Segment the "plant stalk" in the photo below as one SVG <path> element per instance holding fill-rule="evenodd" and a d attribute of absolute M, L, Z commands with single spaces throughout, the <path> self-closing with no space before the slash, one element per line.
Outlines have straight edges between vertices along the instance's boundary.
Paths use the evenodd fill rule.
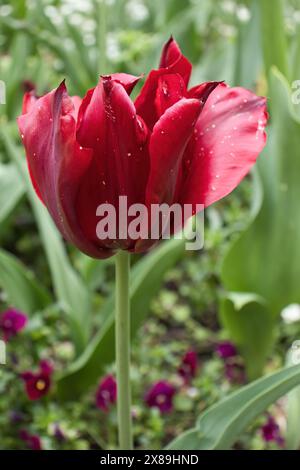
<path fill-rule="evenodd" d="M 125 251 L 120 251 L 116 256 L 116 316 L 115 320 L 116 334 L 116 355 L 117 377 L 117 398 L 118 420 L 119 446 L 121 450 L 129 450 L 133 449 L 132 440 L 131 407 L 130 367 L 130 310 L 129 289 L 130 255 Z"/>

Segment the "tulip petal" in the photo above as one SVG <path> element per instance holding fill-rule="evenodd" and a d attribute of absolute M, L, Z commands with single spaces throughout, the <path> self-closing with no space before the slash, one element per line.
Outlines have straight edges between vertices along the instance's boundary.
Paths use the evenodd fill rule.
<path fill-rule="evenodd" d="M 140 252 L 147 251 L 157 243 L 158 239 L 150 239 L 154 229 L 155 230 L 161 231 L 162 226 L 157 224 L 158 221 L 151 220 L 151 206 L 165 203 L 171 205 L 174 200 L 174 196 L 178 177 L 178 173 L 186 146 L 192 134 L 201 110 L 201 104 L 200 100 L 183 98 L 172 106 L 166 110 L 154 127 L 150 140 L 149 151 L 150 149 L 150 170 L 146 193 L 146 205 L 148 209 L 148 220 L 147 225 L 149 238 L 143 238 L 138 240 L 134 248 L 135 252 Z M 170 227 L 173 232 L 174 227 Z"/>
<path fill-rule="evenodd" d="M 124 73 L 115 73 L 110 76 L 112 80 L 116 82 L 121 84 L 125 89 L 128 94 L 129 95 L 130 95 L 136 84 L 137 84 L 141 77 L 139 77 Z"/>
<path fill-rule="evenodd" d="M 208 81 L 210 82 L 205 82 L 192 88 L 188 91 L 187 96 L 189 98 L 196 98 L 200 100 L 201 100 L 203 107 L 206 102 L 209 96 L 215 88 L 219 85 L 223 83 L 224 82 Z"/>
<path fill-rule="evenodd" d="M 234 189 L 249 171 L 266 143 L 266 135 L 264 131 L 268 118 L 265 98 L 258 97 L 246 89 L 240 88 L 230 88 L 221 83 L 210 95 L 198 120 L 193 137 L 186 150 L 183 161 L 182 171 L 179 183 L 178 199 L 181 204 L 203 204 L 207 206 L 224 197 Z"/>
<path fill-rule="evenodd" d="M 35 103 L 38 99 L 34 91 L 30 91 L 25 93 L 23 99 L 22 110 L 22 114 L 25 114 L 29 112 L 32 108 Z"/>
<path fill-rule="evenodd" d="M 95 228 L 97 224 L 96 209 L 101 203 L 109 203 L 118 209 L 119 201 L 119 196 L 127 196 L 128 205 L 136 203 L 143 203 L 145 199 L 145 190 L 149 168 L 148 143 L 148 130 L 142 119 L 137 116 L 134 105 L 128 96 L 123 86 L 110 77 L 103 77 L 94 90 L 89 92 L 87 96 L 83 101 L 79 114 L 77 138 L 81 145 L 92 149 L 94 155 L 90 167 L 82 179 L 77 200 L 77 213 L 83 229 L 89 238 L 96 238 L 96 232 Z M 123 240 L 122 244 L 131 244 L 130 240 Z M 113 242 L 107 239 L 108 247 Z"/>
<path fill-rule="evenodd" d="M 156 106 L 156 102 L 157 90 L 159 85 L 159 81 L 164 80 L 164 76 L 177 74 L 181 76 L 186 88 L 188 84 L 191 73 L 192 67 L 189 61 L 182 54 L 178 45 L 175 40 L 171 37 L 164 47 L 163 50 L 159 70 L 153 70 L 150 72 L 140 93 L 136 99 L 135 104 L 138 113 L 144 120 L 149 128 L 152 129 L 155 123 L 160 116 Z M 186 96 L 184 92 L 182 96 Z"/>
<path fill-rule="evenodd" d="M 171 36 L 168 42 L 164 45 L 161 57 L 159 69 L 167 68 L 170 73 L 177 73 L 181 75 L 184 81 L 186 86 L 188 86 L 189 81 L 192 69 L 192 65 L 188 60 L 182 53 L 177 43 L 172 36 Z"/>
<path fill-rule="evenodd" d="M 75 187 L 74 182 L 78 180 L 89 164 L 91 156 L 91 151 L 87 149 L 81 149 L 75 140 L 75 122 L 74 115 L 75 111 L 72 100 L 68 97 L 64 82 L 56 89 L 35 102 L 28 113 L 18 117 L 18 124 L 27 156 L 27 160 L 33 184 L 38 194 L 46 206 L 59 229 L 65 238 L 77 246 L 84 252 L 91 256 L 98 257 L 105 257 L 111 254 L 102 249 L 100 245 L 93 244 L 84 236 L 74 215 L 74 200 L 70 198 L 75 196 Z"/>
<path fill-rule="evenodd" d="M 179 74 L 168 74 L 161 76 L 158 80 L 158 84 L 156 92 L 156 97 L 155 102 L 158 118 L 170 107 L 186 95 L 186 88 L 184 82 L 182 78 Z"/>
<path fill-rule="evenodd" d="M 185 98 L 177 102 L 164 113 L 154 127 L 150 142 L 150 173 L 147 185 L 146 198 L 147 205 L 154 204 L 159 204 L 165 202 L 170 204 L 173 200 L 178 170 L 184 151 L 193 131 L 201 110 L 201 104 L 199 100 Z"/>

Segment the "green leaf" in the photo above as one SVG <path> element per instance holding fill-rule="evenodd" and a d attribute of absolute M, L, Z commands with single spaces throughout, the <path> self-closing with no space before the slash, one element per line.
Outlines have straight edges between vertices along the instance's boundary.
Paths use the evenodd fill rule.
<path fill-rule="evenodd" d="M 283 76 L 273 68 L 270 77 L 270 93 L 272 101 L 272 122 L 267 147 L 259 159 L 258 167 L 261 181 L 263 198 L 261 204 L 257 204 L 257 213 L 247 228 L 233 244 L 224 258 L 221 275 L 224 287 L 229 292 L 250 292 L 264 299 L 266 311 L 259 310 L 262 316 L 259 328 L 264 331 L 266 341 L 265 348 L 258 344 L 262 342 L 262 334 L 253 337 L 253 352 L 257 348 L 255 360 L 262 363 L 267 354 L 267 348 L 271 349 L 272 341 L 262 322 L 266 321 L 269 326 L 272 317 L 275 325 L 281 310 L 288 304 L 300 302 L 299 280 L 300 276 L 300 222 L 299 211 L 300 189 L 298 177 L 300 173 L 300 161 L 298 153 L 300 146 L 300 123 L 291 109 L 290 92 L 289 86 Z M 230 314 L 231 321 L 226 324 L 232 334 L 238 329 L 244 340 L 246 349 L 248 330 L 254 331 L 258 321 L 257 304 L 252 302 L 247 309 L 247 321 L 245 322 L 244 315 Z M 247 363 L 252 360 L 248 356 Z M 250 328 L 250 324 L 253 319 L 253 324 Z M 257 358 L 260 350 L 260 359 Z"/>
<path fill-rule="evenodd" d="M 8 303 L 28 314 L 31 314 L 46 307 L 50 302 L 50 297 L 47 291 L 38 282 L 35 278 L 32 272 L 27 269 L 18 259 L 11 254 L 0 249 L 0 287 L 6 292 Z"/>
<path fill-rule="evenodd" d="M 115 354 L 114 313 L 114 295 L 107 302 L 103 309 L 102 314 L 103 326 L 100 331 L 92 340 L 85 351 L 63 376 L 58 380 L 58 392 L 61 398 L 66 399 L 73 399 L 77 397 L 82 393 L 90 386 L 94 384 L 104 371 L 106 366 L 114 360 Z M 184 249 L 184 240 L 174 240 L 163 242 L 160 247 L 141 259 L 134 267 L 132 271 L 130 295 L 131 301 L 131 334 L 134 335 L 144 320 L 149 310 L 149 304 L 154 295 L 158 292 L 165 273 L 179 260 L 183 253 Z"/>
<path fill-rule="evenodd" d="M 236 44 L 236 54 L 234 84 L 236 86 L 243 86 L 250 89 L 254 89 L 259 74 L 262 62 L 262 57 L 260 43 L 261 45 L 260 24 L 260 0 L 252 0 L 250 12 L 251 14 L 251 21 L 246 22 L 238 21 L 237 27 L 238 33 Z M 253 50 L 255 50 L 255 54 L 253 54 Z"/>
<path fill-rule="evenodd" d="M 7 217 L 13 210 L 23 195 L 25 191 L 25 187 L 23 181 L 18 172 L 14 164 L 0 164 L 0 223 L 4 221 Z"/>
<path fill-rule="evenodd" d="M 274 320 L 272 314 L 269 310 L 264 299 L 256 295 L 243 293 L 230 293 L 228 296 L 222 299 L 220 309 L 220 314 L 223 325 L 230 331 L 232 340 L 237 345 L 245 360 L 248 376 L 248 378 L 252 380 L 260 376 L 262 372 L 264 364 L 274 339 Z"/>
<path fill-rule="evenodd" d="M 90 296 L 88 290 L 77 273 L 72 267 L 67 256 L 62 239 L 46 209 L 36 195 L 29 178 L 27 169 L 24 161 L 20 159 L 19 152 L 12 139 L 9 132 L 2 131 L 2 136 L 7 152 L 16 165 L 27 189 L 27 193 L 33 210 L 47 258 L 56 295 L 68 317 L 71 328 L 74 341 L 78 351 L 83 350 L 89 336 L 90 320 Z"/>
<path fill-rule="evenodd" d="M 272 66 L 276 66 L 280 72 L 288 77 L 287 42 L 285 35 L 285 28 L 283 8 L 283 0 L 260 0 L 262 36 L 262 42 L 266 72 L 269 74 Z"/>
<path fill-rule="evenodd" d="M 300 384 L 300 365 L 287 368 L 251 383 L 226 398 L 210 408 L 199 417 L 195 427 L 177 438 L 168 445 L 167 449 L 172 450 L 223 450 L 230 449 L 239 436 L 251 423 L 258 416 L 272 404 L 295 387 Z"/>
<path fill-rule="evenodd" d="M 287 403 L 286 407 L 287 413 L 287 427 L 285 441 L 285 448 L 289 450 L 295 450 L 299 449 L 300 445 L 300 428 L 299 424 L 300 420 L 300 387 L 296 387 L 288 394 L 287 399 Z M 299 341 L 295 341 L 288 353 L 287 358 L 287 365 L 299 364 L 299 350 L 300 346 Z"/>

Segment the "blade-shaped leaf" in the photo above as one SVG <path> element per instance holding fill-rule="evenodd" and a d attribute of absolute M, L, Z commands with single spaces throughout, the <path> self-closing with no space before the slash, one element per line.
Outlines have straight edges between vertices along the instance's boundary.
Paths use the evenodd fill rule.
<path fill-rule="evenodd" d="M 50 297 L 48 293 L 38 282 L 35 278 L 32 272 L 27 269 L 18 259 L 11 254 L 0 249 L 0 288 L 3 289 L 7 296 L 8 303 L 28 314 L 33 313 L 46 307 L 50 301 Z"/>
<path fill-rule="evenodd" d="M 251 21 L 246 22 L 238 21 L 237 30 L 238 28 L 238 37 L 236 43 L 236 60 L 235 67 L 234 86 L 243 86 L 251 89 L 255 86 L 260 70 L 262 63 L 262 57 L 260 45 L 261 41 L 260 32 L 260 0 L 252 0 L 250 7 Z M 256 53 L 252 54 L 255 48 Z"/>
<path fill-rule="evenodd" d="M 194 450 L 216 450 L 229 449 L 251 422 L 273 403 L 295 387 L 300 384 L 300 366 L 296 365 L 279 371 L 249 384 L 210 408 L 200 416 L 195 427 L 177 438 L 169 444 L 168 449 L 179 450 L 187 449 Z"/>
<path fill-rule="evenodd" d="M 231 332 L 232 341 L 237 345 L 245 360 L 248 376 L 251 380 L 260 376 L 271 345 L 273 344 L 274 330 L 274 319 L 272 314 L 269 310 L 264 299 L 256 295 L 243 293 L 231 293 L 221 300 L 220 313 L 223 325 Z"/>
<path fill-rule="evenodd" d="M 287 427 L 285 441 L 285 448 L 289 450 L 295 450 L 299 449 L 300 445 L 300 428 L 299 424 L 300 418 L 300 387 L 296 387 L 288 394 L 287 399 L 286 407 L 287 417 Z M 300 354 L 299 356 L 300 346 L 299 341 L 295 341 L 292 346 L 288 353 L 287 358 L 287 365 L 289 366 L 299 364 L 300 360 Z"/>
<path fill-rule="evenodd" d="M 23 195 L 25 191 L 25 187 L 23 181 L 18 172 L 14 164 L 0 164 L 0 224 L 5 220 L 8 215 L 12 212 L 16 205 Z"/>

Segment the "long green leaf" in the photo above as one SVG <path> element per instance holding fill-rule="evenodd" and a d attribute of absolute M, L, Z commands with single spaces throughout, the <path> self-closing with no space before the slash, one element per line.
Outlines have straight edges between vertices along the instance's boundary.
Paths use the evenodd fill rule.
<path fill-rule="evenodd" d="M 251 21 L 245 23 L 238 20 L 237 30 L 238 28 L 238 37 L 236 43 L 236 59 L 235 63 L 234 86 L 243 86 L 250 89 L 253 89 L 256 83 L 260 70 L 262 62 L 262 57 L 260 45 L 261 41 L 260 32 L 260 0 L 252 0 L 251 5 Z M 253 52 L 255 49 L 255 55 Z"/>
<path fill-rule="evenodd" d="M 267 74 L 269 74 L 272 66 L 276 66 L 281 73 L 287 77 L 289 76 L 288 74 L 287 43 L 285 35 L 285 27 L 283 9 L 283 0 L 260 0 L 261 14 L 262 42 L 265 66 Z"/>
<path fill-rule="evenodd" d="M 231 337 L 234 342 L 239 348 L 245 360 L 248 376 L 248 378 L 252 380 L 260 376 L 262 370 L 274 338 L 274 318 L 268 307 L 263 299 L 257 295 L 241 293 L 230 293 L 221 301 L 220 313 L 223 325 L 231 332 Z"/>
<path fill-rule="evenodd" d="M 189 449 L 192 450 L 217 450 L 230 449 L 239 436 L 250 424 L 257 417 L 273 403 L 295 387 L 300 384 L 300 365 L 287 368 L 268 376 L 260 379 L 244 387 L 210 408 L 200 416 L 195 427 L 177 438 L 169 444 L 168 449 L 177 450 Z"/>
<path fill-rule="evenodd" d="M 25 187 L 23 181 L 18 172 L 14 164 L 0 164 L 0 224 L 5 220 L 7 216 L 11 213 L 23 195 L 25 191 Z"/>
<path fill-rule="evenodd" d="M 300 387 L 296 387 L 288 394 L 287 399 L 286 407 L 287 417 L 287 427 L 285 441 L 285 445 L 286 449 L 291 450 L 295 450 L 299 449 L 300 445 L 300 428 L 299 424 L 300 420 Z M 287 366 L 299 364 L 299 342 L 295 341 L 288 353 L 287 358 Z"/>
<path fill-rule="evenodd" d="M 28 314 L 33 313 L 46 307 L 50 302 L 50 297 L 48 293 L 44 288 L 35 278 L 32 272 L 27 269 L 18 259 L 11 254 L 0 249 L 0 286 L 6 294 L 8 303 Z"/>

